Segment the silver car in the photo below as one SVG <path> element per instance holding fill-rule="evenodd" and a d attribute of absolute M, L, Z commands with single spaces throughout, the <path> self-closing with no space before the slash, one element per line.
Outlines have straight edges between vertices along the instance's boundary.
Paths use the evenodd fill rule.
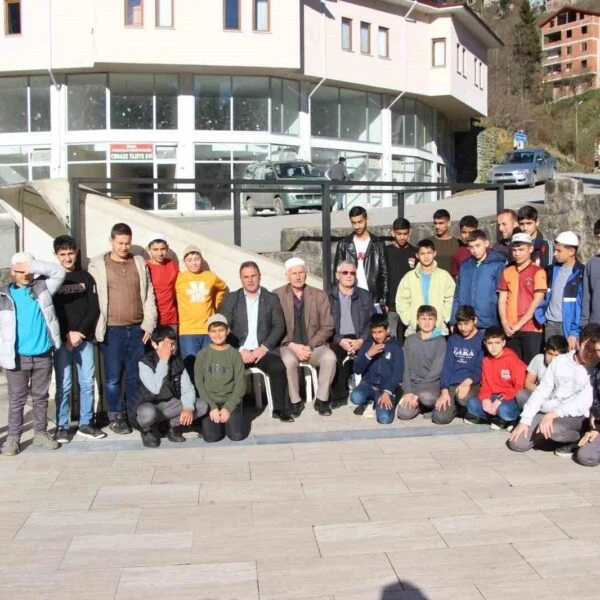
<path fill-rule="evenodd" d="M 542 148 L 526 148 L 505 153 L 501 159 L 488 170 L 488 183 L 535 187 L 536 183 L 554 179 L 556 175 L 557 165 L 557 160 Z"/>

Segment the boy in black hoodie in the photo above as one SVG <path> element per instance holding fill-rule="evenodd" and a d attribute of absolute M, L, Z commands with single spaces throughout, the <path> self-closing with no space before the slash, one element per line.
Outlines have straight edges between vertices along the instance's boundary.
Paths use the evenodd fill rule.
<path fill-rule="evenodd" d="M 393 421 L 397 400 L 396 390 L 403 378 L 404 366 L 403 351 L 396 339 L 390 336 L 387 316 L 380 314 L 375 314 L 371 317 L 370 324 L 371 337 L 362 345 L 355 360 L 354 369 L 356 373 L 362 376 L 361 382 L 353 391 L 350 397 L 351 402 L 358 406 L 355 414 L 365 414 L 360 409 L 367 406 L 370 400 L 374 400 L 377 422 L 381 424 L 388 424 Z"/>
<path fill-rule="evenodd" d="M 71 236 L 63 235 L 56 238 L 53 243 L 55 255 L 66 273 L 65 279 L 53 299 L 63 344 L 54 354 L 54 365 L 56 377 L 56 401 L 57 421 L 56 440 L 60 443 L 70 443 L 69 435 L 71 394 L 73 382 L 72 373 L 73 361 L 76 365 L 79 388 L 80 413 L 78 434 L 89 439 L 100 439 L 106 437 L 105 433 L 93 425 L 95 368 L 94 332 L 99 315 L 99 306 L 95 280 L 88 272 L 81 269 L 78 249 L 75 241 Z"/>

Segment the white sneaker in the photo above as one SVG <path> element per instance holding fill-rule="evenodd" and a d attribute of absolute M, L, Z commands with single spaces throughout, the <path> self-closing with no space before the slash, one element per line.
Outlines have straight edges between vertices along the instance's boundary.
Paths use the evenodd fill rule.
<path fill-rule="evenodd" d="M 373 419 L 375 415 L 375 411 L 372 405 L 370 404 L 369 404 L 362 416 L 362 418 L 367 419 Z"/>

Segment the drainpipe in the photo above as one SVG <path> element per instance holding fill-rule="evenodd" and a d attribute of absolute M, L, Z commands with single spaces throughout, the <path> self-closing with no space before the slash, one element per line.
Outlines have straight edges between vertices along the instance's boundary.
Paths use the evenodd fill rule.
<path fill-rule="evenodd" d="M 52 82 L 53 86 L 60 90 L 60 85 L 56 80 L 54 74 L 52 70 L 53 62 L 53 42 L 52 15 L 52 0 L 48 0 L 48 24 L 49 46 L 49 61 L 48 72 Z"/>
<path fill-rule="evenodd" d="M 413 0 L 413 3 L 404 17 L 405 20 L 407 20 L 411 13 L 418 3 L 418 0 Z"/>

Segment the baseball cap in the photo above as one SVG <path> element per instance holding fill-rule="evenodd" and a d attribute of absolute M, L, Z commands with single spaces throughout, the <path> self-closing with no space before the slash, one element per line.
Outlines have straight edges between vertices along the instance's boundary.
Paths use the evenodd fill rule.
<path fill-rule="evenodd" d="M 578 237 L 577 234 L 571 231 L 566 231 L 560 233 L 555 240 L 556 243 L 562 244 L 568 246 L 577 247 L 581 244 Z"/>
<path fill-rule="evenodd" d="M 512 236 L 511 241 L 512 244 L 521 244 L 523 243 L 532 245 L 533 243 L 532 239 L 531 238 L 528 234 L 524 233 L 517 233 Z"/>
<path fill-rule="evenodd" d="M 202 255 L 202 253 L 198 246 L 194 245 L 189 245 L 187 246 L 186 246 L 183 252 L 183 258 L 185 259 L 186 256 L 191 253 L 197 253 L 201 255 Z"/>
<path fill-rule="evenodd" d="M 209 328 L 212 324 L 223 324 L 228 327 L 228 322 L 226 317 L 219 313 L 217 313 L 208 318 L 207 324 Z"/>
<path fill-rule="evenodd" d="M 29 263 L 35 260 L 34 254 L 27 252 L 18 252 L 13 255 L 11 259 L 11 266 L 19 263 Z"/>
<path fill-rule="evenodd" d="M 154 232 L 148 237 L 147 242 L 147 247 L 149 247 L 153 242 L 158 241 L 162 241 L 166 243 L 167 243 L 167 238 L 166 234 L 157 232 Z"/>

